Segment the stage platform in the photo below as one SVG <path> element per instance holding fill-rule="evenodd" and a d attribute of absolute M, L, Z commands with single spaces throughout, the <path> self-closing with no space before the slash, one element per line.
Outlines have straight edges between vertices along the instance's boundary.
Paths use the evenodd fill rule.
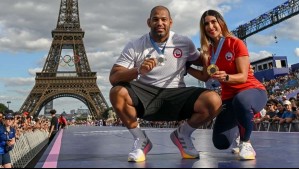
<path fill-rule="evenodd" d="M 35 168 L 298 168 L 299 164 L 298 160 L 299 154 L 299 133 L 279 132 L 254 132 L 252 136 L 252 144 L 257 154 L 257 160 L 243 161 L 238 160 L 238 156 L 231 153 L 230 149 L 226 150 L 217 150 L 213 145 L 211 141 L 212 134 L 212 130 L 206 129 L 207 130 L 200 129 L 196 130 L 193 134 L 195 146 L 200 152 L 200 159 L 181 159 L 179 151 L 171 141 L 169 135 L 175 129 L 163 128 L 143 128 L 153 143 L 153 147 L 147 156 L 146 162 L 137 163 L 127 162 L 127 156 L 133 144 L 133 138 L 126 128 L 122 127 L 79 126 L 72 126 L 67 129 L 61 130 L 56 136 L 40 159 Z"/>

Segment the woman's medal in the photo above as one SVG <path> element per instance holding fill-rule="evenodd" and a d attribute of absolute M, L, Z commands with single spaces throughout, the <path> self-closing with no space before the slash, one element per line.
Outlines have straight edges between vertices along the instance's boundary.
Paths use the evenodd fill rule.
<path fill-rule="evenodd" d="M 211 76 L 213 75 L 218 71 L 219 71 L 218 65 L 217 67 L 215 64 L 210 64 L 212 65 L 209 65 L 207 69 L 207 73 Z"/>
<path fill-rule="evenodd" d="M 222 47 L 225 40 L 225 38 L 221 37 L 220 41 L 215 54 L 214 55 L 214 51 L 212 51 L 212 57 L 210 63 L 212 63 L 208 66 L 207 71 L 207 73 L 211 76 L 215 74 L 218 70 L 219 72 L 219 69 L 217 65 L 216 64 L 220 52 Z"/>

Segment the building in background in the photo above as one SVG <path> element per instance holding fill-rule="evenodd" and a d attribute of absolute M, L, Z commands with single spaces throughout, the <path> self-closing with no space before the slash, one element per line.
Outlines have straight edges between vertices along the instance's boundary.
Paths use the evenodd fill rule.
<path fill-rule="evenodd" d="M 45 105 L 44 111 L 44 115 L 50 115 L 50 110 L 54 109 L 53 108 L 53 100 L 49 102 Z"/>
<path fill-rule="evenodd" d="M 89 109 L 77 109 L 76 115 L 77 114 L 90 114 L 90 113 Z"/>
<path fill-rule="evenodd" d="M 288 61 L 286 56 L 269 56 L 269 57 L 258 60 L 250 63 L 253 67 L 254 71 L 254 75 L 258 80 L 262 82 L 271 80 L 277 78 L 277 77 L 286 75 L 290 73 L 290 71 L 288 65 Z"/>
<path fill-rule="evenodd" d="M 70 114 L 75 114 L 76 112 L 76 110 L 74 109 L 72 110 L 70 110 Z"/>

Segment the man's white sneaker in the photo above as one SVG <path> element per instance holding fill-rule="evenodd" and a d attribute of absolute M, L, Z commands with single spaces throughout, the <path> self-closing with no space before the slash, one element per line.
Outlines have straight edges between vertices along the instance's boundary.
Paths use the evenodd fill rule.
<path fill-rule="evenodd" d="M 246 142 L 241 142 L 240 147 L 240 151 L 239 156 L 241 160 L 254 160 L 256 156 L 256 153 L 251 144 L 252 143 Z"/>
<path fill-rule="evenodd" d="M 199 153 L 195 148 L 192 142 L 191 137 L 184 136 L 184 135 L 179 133 L 178 129 L 175 130 L 175 131 L 171 133 L 170 137 L 173 143 L 177 146 L 180 151 L 182 158 L 186 158 L 191 159 L 199 158 Z"/>
<path fill-rule="evenodd" d="M 146 160 L 146 156 L 148 152 L 152 149 L 152 144 L 150 140 L 146 137 L 146 139 L 142 139 L 142 140 L 138 138 L 134 141 L 134 144 L 132 150 L 129 154 L 128 157 L 128 161 L 131 162 L 142 162 Z"/>

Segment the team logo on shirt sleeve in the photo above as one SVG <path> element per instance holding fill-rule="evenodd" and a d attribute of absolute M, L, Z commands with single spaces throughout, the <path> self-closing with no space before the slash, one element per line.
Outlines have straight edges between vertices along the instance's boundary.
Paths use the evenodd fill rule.
<path fill-rule="evenodd" d="M 181 58 L 183 54 L 182 50 L 178 48 L 175 48 L 173 51 L 173 56 L 176 58 Z"/>
<path fill-rule="evenodd" d="M 231 61 L 233 58 L 233 54 L 231 52 L 227 52 L 225 55 L 225 57 L 227 61 Z"/>

